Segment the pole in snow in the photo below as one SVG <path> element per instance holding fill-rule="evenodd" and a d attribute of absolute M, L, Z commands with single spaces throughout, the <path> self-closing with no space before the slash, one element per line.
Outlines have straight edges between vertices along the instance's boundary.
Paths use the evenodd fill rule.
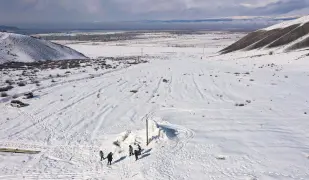
<path fill-rule="evenodd" d="M 148 133 L 148 117 L 146 120 L 146 144 L 148 147 L 149 142 Z"/>
<path fill-rule="evenodd" d="M 203 57 L 205 54 L 205 47 L 206 45 L 204 43 L 203 52 Z"/>

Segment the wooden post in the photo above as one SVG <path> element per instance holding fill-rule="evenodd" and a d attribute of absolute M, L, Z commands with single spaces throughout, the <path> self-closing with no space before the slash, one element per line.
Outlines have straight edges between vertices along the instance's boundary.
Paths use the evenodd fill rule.
<path fill-rule="evenodd" d="M 146 143 L 147 147 L 149 143 L 148 132 L 148 117 L 146 120 L 146 141 L 147 145 Z"/>
<path fill-rule="evenodd" d="M 203 57 L 205 54 L 205 48 L 206 44 L 204 44 L 203 51 Z"/>

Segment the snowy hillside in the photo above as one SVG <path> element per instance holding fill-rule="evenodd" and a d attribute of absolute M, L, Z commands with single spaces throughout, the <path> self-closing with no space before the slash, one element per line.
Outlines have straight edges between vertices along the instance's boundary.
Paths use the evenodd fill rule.
<path fill-rule="evenodd" d="M 141 59 L 149 62 L 126 66 L 120 65 L 111 69 L 99 68 L 104 64 L 93 64 L 93 60 L 81 63 L 79 68 L 74 67 L 64 70 L 48 68 L 40 69 L 32 69 L 28 66 L 23 69 L 3 69 L 0 84 L 15 86 L 6 93 L 33 92 L 34 97 L 30 98 L 17 97 L 13 100 L 19 100 L 29 105 L 21 108 L 11 105 L 10 101 L 1 101 L 4 97 L 0 99 L 0 180 L 36 179 L 116 180 L 303 180 L 309 180 L 309 96 L 309 51 L 295 51 L 286 53 L 262 54 L 255 51 L 245 52 L 241 51 L 222 55 L 216 54 L 220 49 L 242 37 L 243 33 L 209 32 L 202 34 L 185 34 L 177 35 L 165 33 L 144 33 L 138 39 L 104 42 L 65 42 L 68 46 L 94 58 L 105 56 L 114 57 L 113 63 L 106 61 L 107 65 L 121 62 L 126 57 L 142 56 Z M 19 81 L 24 81 L 26 77 L 39 81 L 40 86 L 30 85 L 20 87 L 16 85 Z M 136 149 L 139 143 L 143 149 L 137 161 L 134 156 L 129 156 L 129 145 Z M 104 158 L 110 152 L 114 152 L 112 165 L 107 165 L 107 160 L 101 161 L 99 154 L 101 149 L 104 153 Z M 146 119 L 149 124 L 148 128 L 150 145 L 146 146 Z"/>
<path fill-rule="evenodd" d="M 274 25 L 270 27 L 259 30 L 251 33 L 229 46 L 220 51 L 223 53 L 227 53 L 239 50 L 265 49 L 271 49 L 277 51 L 289 51 L 309 47 L 309 15 L 293 20 Z"/>
<path fill-rule="evenodd" d="M 86 57 L 82 54 L 70 48 L 60 45 L 47 41 L 35 38 L 28 36 L 4 32 L 0 32 L 0 64 L 3 63 L 12 61 L 25 62 L 29 62 L 49 60 L 53 60 L 76 59 L 85 59 Z"/>

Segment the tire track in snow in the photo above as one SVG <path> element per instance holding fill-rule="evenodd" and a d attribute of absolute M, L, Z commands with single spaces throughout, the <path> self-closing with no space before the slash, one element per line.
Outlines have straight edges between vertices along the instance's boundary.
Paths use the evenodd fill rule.
<path fill-rule="evenodd" d="M 195 86 L 196 90 L 197 90 L 199 95 L 200 95 L 203 100 L 205 100 L 205 96 L 204 95 L 200 89 L 195 79 L 194 74 L 192 76 L 192 80 Z"/>
<path fill-rule="evenodd" d="M 50 117 L 55 115 L 56 114 L 52 111 L 50 111 L 48 115 L 42 118 L 41 117 L 37 118 L 33 115 L 29 113 L 25 113 L 25 112 L 19 109 L 18 109 L 20 112 L 20 114 L 25 116 L 25 115 L 29 117 L 33 124 L 26 127 L 16 132 L 12 135 L 10 136 L 17 136 L 22 133 L 33 127 L 37 125 L 41 126 L 46 132 L 50 132 L 50 137 L 51 135 L 51 134 L 55 134 L 52 129 L 53 128 L 47 128 L 52 126 L 48 125 L 44 125 L 44 121 Z M 63 113 L 69 109 L 74 107 L 74 105 L 79 103 L 84 100 L 94 95 L 98 92 L 98 89 L 84 95 L 80 98 L 67 105 L 59 110 L 57 110 L 58 114 Z M 100 87 L 99 90 L 100 91 L 104 88 L 106 88 L 116 83 L 113 82 L 101 87 L 100 83 L 94 87 Z M 46 109 L 45 110 L 46 112 Z"/>
<path fill-rule="evenodd" d="M 74 125 L 72 126 L 70 130 L 72 130 L 77 127 L 81 124 L 83 123 L 85 124 L 81 129 L 83 129 L 90 124 L 92 124 L 92 121 L 86 124 L 85 120 L 90 119 L 98 119 L 99 116 L 103 114 L 102 113 L 101 111 L 105 112 L 106 107 L 112 108 L 116 108 L 118 107 L 112 104 L 106 102 L 109 102 L 110 97 L 107 97 L 109 98 L 102 100 L 106 103 L 104 103 L 101 105 L 99 105 L 103 107 L 102 109 L 100 106 L 100 109 L 93 109 L 92 116 L 88 118 L 85 117 L 80 120 Z M 116 81 L 121 84 L 116 85 L 119 87 L 121 87 L 121 91 L 120 89 L 121 93 L 128 85 L 127 86 L 128 82 L 126 81 L 122 82 L 120 81 Z M 97 99 L 96 97 L 94 104 L 98 104 L 98 101 L 101 101 L 100 97 L 98 97 Z M 103 87 L 98 91 L 100 94 L 104 94 L 104 92 L 100 92 L 107 87 Z M 78 131 L 74 131 L 75 134 Z M 109 87 L 111 87 L 110 85 Z M 71 134 L 70 136 L 72 136 Z M 95 113 L 96 112 L 98 113 Z"/>
<path fill-rule="evenodd" d="M 76 79 L 65 81 L 61 81 L 63 82 L 56 83 L 43 87 L 38 88 L 31 91 L 34 92 L 40 91 L 46 89 L 47 89 L 61 85 L 61 86 L 67 84 L 71 83 L 75 83 L 81 81 L 89 79 L 93 79 L 93 77 L 84 77 L 82 78 Z M 119 68 L 121 69 L 107 71 L 100 74 L 97 74 L 93 76 L 96 78 L 101 77 L 101 76 L 112 73 L 117 72 L 123 70 L 125 70 L 131 66 L 127 66 L 129 67 L 125 67 Z M 0 103 L 4 103 L 9 101 L 14 98 L 11 96 L 4 98 L 0 100 Z M 16 94 L 19 96 L 23 96 L 24 94 L 30 92 L 28 91 L 20 93 Z M 110 77 L 116 76 L 120 74 L 112 74 Z"/>
<path fill-rule="evenodd" d="M 147 102 L 148 102 L 148 103 L 156 97 L 155 94 L 159 92 L 158 91 L 162 83 L 162 79 L 164 78 L 161 77 L 158 82 L 156 87 L 154 91 L 153 89 L 153 91 L 150 98 L 149 98 Z"/>
<path fill-rule="evenodd" d="M 114 109 L 110 106 L 108 106 L 104 109 L 106 110 L 103 110 L 101 114 L 100 114 L 98 119 L 99 119 L 91 135 L 91 140 L 94 140 L 97 135 L 98 131 L 102 125 L 105 119 L 105 117 Z"/>

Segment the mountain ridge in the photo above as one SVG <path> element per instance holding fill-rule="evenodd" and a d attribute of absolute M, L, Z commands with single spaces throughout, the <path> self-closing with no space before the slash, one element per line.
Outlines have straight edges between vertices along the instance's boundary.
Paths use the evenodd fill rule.
<path fill-rule="evenodd" d="M 240 50 L 245 50 L 245 51 L 249 50 L 258 49 L 267 49 L 278 48 L 275 50 L 290 51 L 309 47 L 309 15 L 307 15 L 298 19 L 281 23 L 262 29 L 250 33 L 238 41 L 227 47 L 219 51 L 224 54 Z"/>
<path fill-rule="evenodd" d="M 33 62 L 37 61 L 56 60 L 80 59 L 86 59 L 87 57 L 81 53 L 78 52 L 68 47 L 48 41 L 33 37 L 29 36 L 11 33 L 4 32 L 0 32 L 0 63 L 13 62 Z"/>

